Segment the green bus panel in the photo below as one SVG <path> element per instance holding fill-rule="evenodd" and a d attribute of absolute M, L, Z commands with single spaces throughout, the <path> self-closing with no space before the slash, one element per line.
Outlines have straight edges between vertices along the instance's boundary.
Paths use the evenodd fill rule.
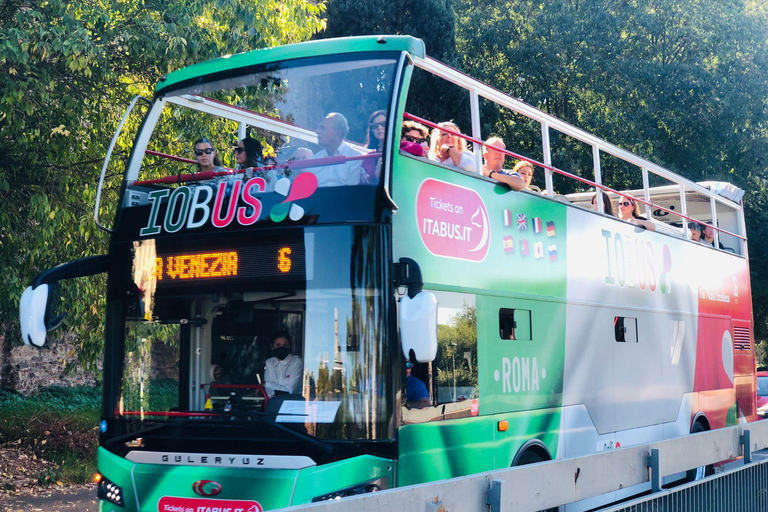
<path fill-rule="evenodd" d="M 126 511 L 157 512 L 158 501 L 165 496 L 201 499 L 193 490 L 193 484 L 200 480 L 213 480 L 221 483 L 222 490 L 211 502 L 213 507 L 217 500 L 252 500 L 258 502 L 265 511 L 294 505 L 311 503 L 313 498 L 321 496 L 365 482 L 385 478 L 391 487 L 393 479 L 393 461 L 368 455 L 353 458 L 321 466 L 315 466 L 302 469 L 265 469 L 227 468 L 146 464 L 134 464 L 99 447 L 98 464 L 100 472 L 111 481 L 122 488 Z M 141 492 L 141 509 L 135 501 L 134 483 Z M 111 504 L 105 510 L 118 508 Z"/>
<path fill-rule="evenodd" d="M 520 448 L 528 441 L 537 439 L 545 445 L 554 458 L 558 443 L 560 420 L 560 409 L 555 408 L 444 421 L 403 426 L 399 432 L 399 455 L 397 477 L 397 485 L 401 486 L 457 477 L 481 472 L 510 467 Z M 500 421 L 507 421 L 509 428 L 506 432 L 499 431 Z"/>
<path fill-rule="evenodd" d="M 401 257 L 413 258 L 420 266 L 425 286 L 435 285 L 444 289 L 484 290 L 548 297 L 566 300 L 566 205 L 532 194 L 513 191 L 508 187 L 433 164 L 424 159 L 418 159 L 395 154 L 392 196 L 398 208 L 393 219 L 393 244 L 395 260 Z"/>

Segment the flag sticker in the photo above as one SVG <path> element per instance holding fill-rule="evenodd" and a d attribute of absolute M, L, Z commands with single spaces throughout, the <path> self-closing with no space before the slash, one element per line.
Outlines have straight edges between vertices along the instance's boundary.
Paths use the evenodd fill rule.
<path fill-rule="evenodd" d="M 533 230 L 535 234 L 541 233 L 542 229 L 541 224 L 541 218 L 537 217 L 536 217 L 534 218 L 533 219 Z"/>
<path fill-rule="evenodd" d="M 527 230 L 527 215 L 524 213 L 518 213 L 517 216 L 518 230 L 523 231 Z"/>
<path fill-rule="evenodd" d="M 506 253 L 510 253 L 514 252 L 514 248 L 513 239 L 511 236 L 505 236 L 503 239 L 503 244 L 504 252 Z"/>
<path fill-rule="evenodd" d="M 546 224 L 547 232 L 547 236 L 550 237 L 554 237 L 556 236 L 555 225 L 554 221 L 548 221 Z"/>
<path fill-rule="evenodd" d="M 509 209 L 505 209 L 503 213 L 504 215 L 504 225 L 505 227 L 513 225 L 512 224 L 512 217 L 511 212 Z"/>
<path fill-rule="evenodd" d="M 528 256 L 529 254 L 529 242 L 526 238 L 521 241 L 521 252 L 522 256 Z"/>
<path fill-rule="evenodd" d="M 535 242 L 534 245 L 534 258 L 539 259 L 543 258 L 544 254 L 544 250 L 543 243 L 541 242 Z"/>
<path fill-rule="evenodd" d="M 549 260 L 552 262 L 557 261 L 557 246 L 555 245 L 548 245 Z"/>

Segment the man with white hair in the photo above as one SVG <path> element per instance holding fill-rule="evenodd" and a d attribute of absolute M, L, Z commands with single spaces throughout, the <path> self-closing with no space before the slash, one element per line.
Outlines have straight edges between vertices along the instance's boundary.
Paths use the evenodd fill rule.
<path fill-rule="evenodd" d="M 526 187 L 524 179 L 517 173 L 503 168 L 505 157 L 504 149 L 506 144 L 498 137 L 490 137 L 485 142 L 482 147 L 485 164 L 482 169 L 483 175 L 497 180 L 506 184 L 515 191 L 519 191 Z"/>
<path fill-rule="evenodd" d="M 340 113 L 332 112 L 327 115 L 320 124 L 318 131 L 318 144 L 324 148 L 313 155 L 315 159 L 339 156 L 347 157 L 358 156 L 365 154 L 353 148 L 344 141 L 349 132 L 349 127 L 346 118 Z M 362 173 L 362 160 L 348 160 L 348 161 L 330 165 L 325 165 L 307 169 L 317 175 L 319 187 L 356 185 L 360 184 Z"/>

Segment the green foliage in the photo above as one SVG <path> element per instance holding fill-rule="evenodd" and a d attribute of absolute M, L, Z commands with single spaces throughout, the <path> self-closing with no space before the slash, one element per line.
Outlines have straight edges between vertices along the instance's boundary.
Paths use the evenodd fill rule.
<path fill-rule="evenodd" d="M 56 464 L 38 476 L 39 483 L 46 484 L 61 481 L 69 483 L 87 483 L 96 470 L 97 425 L 100 413 L 101 389 L 89 387 L 66 388 L 50 387 L 28 397 L 5 391 L 0 391 L 0 444 L 15 443 L 32 449 L 37 456 L 46 458 Z"/>
<path fill-rule="evenodd" d="M 62 0 L 19 0 L 0 4 L 0 155 L 0 267 L 4 276 L 0 298 L 0 334 L 18 343 L 18 301 L 22 291 L 37 273 L 63 262 L 106 252 L 107 236 L 98 230 L 91 220 L 99 171 L 109 142 L 131 97 L 140 94 L 150 98 L 158 76 L 186 65 L 245 50 L 305 40 L 324 27 L 322 7 L 305 0 L 204 0 L 69 2 Z M 79 359 L 92 364 L 100 353 L 104 319 L 104 277 L 93 277 L 62 288 L 62 309 L 70 312 L 67 327 L 75 331 L 80 341 Z M 128 135 L 118 143 L 108 175 L 112 188 L 103 215 L 114 211 L 114 192 L 132 141 Z M 128 131 L 135 129 L 139 120 L 134 119 Z"/>
<path fill-rule="evenodd" d="M 425 0 L 421 2 L 374 0 L 363 2 L 352 0 L 329 0 L 327 8 L 328 25 L 325 31 L 321 34 L 323 38 L 363 35 L 389 34 L 394 35 L 410 35 L 424 40 L 431 57 L 447 62 L 454 62 L 457 56 L 456 52 L 454 31 L 455 17 L 451 0 Z"/>

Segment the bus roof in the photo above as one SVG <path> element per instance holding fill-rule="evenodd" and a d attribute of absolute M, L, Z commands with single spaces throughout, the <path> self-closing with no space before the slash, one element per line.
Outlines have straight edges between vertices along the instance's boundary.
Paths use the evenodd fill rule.
<path fill-rule="evenodd" d="M 380 51 L 405 51 L 422 58 L 427 54 L 422 40 L 409 36 L 361 36 L 318 40 L 256 50 L 239 54 L 227 56 L 189 66 L 173 72 L 161 78 L 154 93 L 158 96 L 170 89 L 176 89 L 179 85 L 199 77 L 265 63 L 320 55 Z"/>

